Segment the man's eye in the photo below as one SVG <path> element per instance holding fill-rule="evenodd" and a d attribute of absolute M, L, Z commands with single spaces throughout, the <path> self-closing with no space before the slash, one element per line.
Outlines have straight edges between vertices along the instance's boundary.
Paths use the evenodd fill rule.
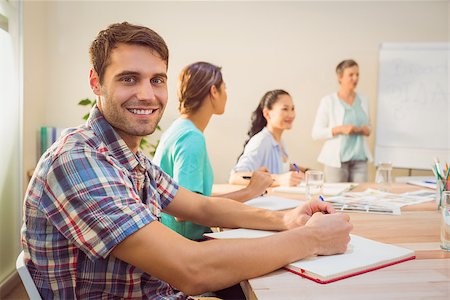
<path fill-rule="evenodd" d="M 154 84 L 161 84 L 165 83 L 165 79 L 163 78 L 157 77 L 159 78 L 154 78 L 150 81 Z"/>
<path fill-rule="evenodd" d="M 121 81 L 128 84 L 132 84 L 136 82 L 136 79 L 133 77 L 125 77 L 121 78 Z"/>

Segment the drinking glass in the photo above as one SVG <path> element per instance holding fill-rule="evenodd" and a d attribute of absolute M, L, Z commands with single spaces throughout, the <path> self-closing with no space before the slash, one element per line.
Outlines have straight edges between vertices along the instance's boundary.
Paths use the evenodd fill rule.
<path fill-rule="evenodd" d="M 311 197 L 317 196 L 317 197 L 322 194 L 324 181 L 324 174 L 322 171 L 312 170 L 305 171 L 306 196 L 307 200 L 309 200 L 313 198 Z"/>
<path fill-rule="evenodd" d="M 450 251 L 450 191 L 446 191 L 442 192 L 442 201 L 440 211 L 441 209 L 441 233 L 440 235 L 441 245 L 440 245 L 443 250 Z"/>
<path fill-rule="evenodd" d="M 376 174 L 375 181 L 378 185 L 378 188 L 383 191 L 388 192 L 390 189 L 392 182 L 392 163 L 388 162 L 383 162 L 378 164 Z"/>

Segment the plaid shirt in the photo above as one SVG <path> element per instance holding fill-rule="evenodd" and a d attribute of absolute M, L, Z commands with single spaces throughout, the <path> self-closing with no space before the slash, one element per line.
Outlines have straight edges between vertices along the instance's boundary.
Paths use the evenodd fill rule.
<path fill-rule="evenodd" d="M 123 298 L 150 299 L 185 299 L 185 295 L 173 290 L 170 285 L 110 255 L 115 246 L 127 237 L 147 224 L 160 218 L 160 211 L 170 203 L 178 189 L 178 185 L 166 174 L 140 152 L 134 154 L 104 118 L 98 108 L 94 107 L 86 125 L 68 131 L 42 156 L 26 192 L 22 236 L 26 264 L 43 299 L 61 298 L 66 299 L 118 299 Z"/>

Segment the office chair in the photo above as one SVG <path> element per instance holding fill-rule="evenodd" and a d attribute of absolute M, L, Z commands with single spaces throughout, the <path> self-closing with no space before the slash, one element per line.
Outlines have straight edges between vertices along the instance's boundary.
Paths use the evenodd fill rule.
<path fill-rule="evenodd" d="M 24 258 L 24 251 L 22 250 L 18 257 L 16 261 L 16 268 L 25 288 L 27 292 L 27 293 L 31 300 L 42 300 L 42 299 L 28 270 L 25 263 Z"/>
<path fill-rule="evenodd" d="M 30 300 L 42 300 L 42 299 L 28 270 L 25 263 L 24 258 L 24 251 L 22 250 L 18 257 L 16 261 L 16 268 L 22 281 L 24 285 Z M 221 300 L 220 298 L 212 297 L 194 297 L 194 299 L 203 300 Z"/>

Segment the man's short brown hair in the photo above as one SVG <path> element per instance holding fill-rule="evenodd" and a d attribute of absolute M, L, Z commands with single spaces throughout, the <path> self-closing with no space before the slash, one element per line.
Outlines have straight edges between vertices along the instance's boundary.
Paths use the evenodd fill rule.
<path fill-rule="evenodd" d="M 159 55 L 162 60 L 168 65 L 169 53 L 168 48 L 163 38 L 154 31 L 144 26 L 134 25 L 127 22 L 122 23 L 116 23 L 111 25 L 106 29 L 99 32 L 96 38 L 92 43 L 90 49 L 90 57 L 92 65 L 99 77 L 100 82 L 102 84 L 106 68 L 109 64 L 112 50 L 117 47 L 119 43 L 144 46 L 150 48 Z"/>

